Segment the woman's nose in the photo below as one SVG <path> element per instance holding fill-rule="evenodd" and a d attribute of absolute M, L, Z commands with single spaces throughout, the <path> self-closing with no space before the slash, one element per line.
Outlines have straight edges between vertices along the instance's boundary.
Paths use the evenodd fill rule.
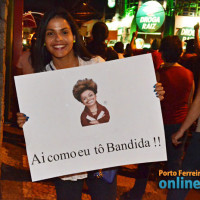
<path fill-rule="evenodd" d="M 56 38 L 55 39 L 59 41 L 63 39 L 61 35 L 62 34 L 57 33 L 56 36 Z"/>

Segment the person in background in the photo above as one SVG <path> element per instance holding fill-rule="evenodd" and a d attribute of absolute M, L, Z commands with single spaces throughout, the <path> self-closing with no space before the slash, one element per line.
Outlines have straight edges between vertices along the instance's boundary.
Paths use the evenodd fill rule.
<path fill-rule="evenodd" d="M 192 134 L 192 138 L 188 147 L 186 151 L 186 154 L 184 158 L 183 163 L 182 170 L 186 172 L 195 172 L 196 170 L 200 171 L 200 159 L 199 155 L 200 149 L 200 101 L 200 82 L 199 80 L 195 98 L 187 115 L 184 121 L 178 130 L 172 135 L 171 139 L 173 144 L 176 148 L 182 145 L 182 138 L 185 137 L 186 131 L 198 118 L 198 124 L 195 131 Z M 190 190 L 188 187 L 188 189 L 184 189 L 178 190 L 174 190 L 173 193 L 174 198 L 178 200 L 184 200 Z M 200 52 L 199 33 L 199 25 L 198 23 L 194 26 L 195 32 L 195 40 L 196 52 L 198 57 L 200 56 Z M 199 180 L 199 176 L 184 176 L 185 181 L 186 180 L 190 180 L 194 181 L 195 180 Z M 200 73 L 197 75 L 200 76 Z"/>
<path fill-rule="evenodd" d="M 32 36 L 31 43 L 31 48 L 22 52 L 21 56 L 20 56 L 16 66 L 16 75 L 21 75 L 30 74 L 34 72 L 34 70 L 32 66 L 31 56 L 31 52 L 35 43 L 36 39 L 35 34 Z"/>
<path fill-rule="evenodd" d="M 101 56 L 104 60 L 108 61 L 118 59 L 118 55 L 116 51 L 111 47 L 107 47 L 107 45 L 105 42 L 105 41 L 108 37 L 109 31 L 107 25 L 103 22 L 97 22 L 93 25 L 92 32 L 92 37 L 93 37 L 92 41 L 87 44 L 87 48 L 89 52 L 93 55 L 97 55 Z"/>
<path fill-rule="evenodd" d="M 131 45 L 128 43 L 126 46 L 124 54 L 124 57 L 129 57 L 133 56 L 133 52 L 131 48 Z"/>
<path fill-rule="evenodd" d="M 191 71 L 192 71 L 194 77 L 195 87 L 196 88 L 198 87 L 199 77 L 200 72 L 200 68 L 199 64 L 200 62 L 200 58 L 198 54 L 197 56 L 196 50 L 199 51 L 195 48 L 196 44 L 196 40 L 194 39 L 190 39 L 185 41 L 186 43 L 186 50 L 183 54 L 179 60 L 179 63 Z M 198 90 L 195 90 L 194 94 L 194 98 L 196 95 L 196 91 Z"/>
<path fill-rule="evenodd" d="M 178 131 L 186 117 L 192 100 L 194 88 L 194 83 L 193 76 L 192 72 L 179 64 L 178 61 L 182 53 L 182 43 L 178 37 L 179 36 L 168 36 L 162 39 L 160 49 L 164 63 L 161 68 L 157 72 L 157 80 L 162 83 L 164 87 L 166 92 L 165 99 L 161 102 L 161 106 L 163 118 L 165 133 L 167 153 L 168 160 L 166 164 L 169 171 L 177 171 L 181 169 L 182 159 L 186 137 L 182 137 L 182 143 L 176 147 L 172 144 L 171 137 L 174 132 Z M 167 200 L 174 200 L 173 190 L 168 190 Z"/>
<path fill-rule="evenodd" d="M 197 53 L 196 55 L 195 50 L 194 39 L 188 39 L 190 40 L 185 40 L 186 46 L 185 52 L 182 54 L 179 60 L 179 63 L 183 66 L 189 69 L 190 69 L 190 58 L 195 57 L 193 56 L 197 56 Z"/>
<path fill-rule="evenodd" d="M 114 50 L 117 52 L 119 59 L 125 58 L 124 57 L 124 44 L 121 42 L 116 42 L 114 46 Z"/>
<path fill-rule="evenodd" d="M 154 65 L 154 66 L 156 72 L 164 62 L 162 58 L 161 52 L 159 52 L 160 45 L 161 41 L 160 39 L 154 39 L 151 45 L 150 51 L 149 51 L 152 55 L 152 57 Z"/>

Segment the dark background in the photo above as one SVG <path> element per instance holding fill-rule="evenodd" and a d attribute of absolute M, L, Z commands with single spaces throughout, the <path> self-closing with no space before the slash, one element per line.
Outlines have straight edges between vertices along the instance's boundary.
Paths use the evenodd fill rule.
<path fill-rule="evenodd" d="M 24 12 L 32 11 L 33 12 L 40 12 L 44 13 L 50 9 L 57 7 L 62 7 L 69 11 L 76 20 L 81 23 L 87 21 L 91 19 L 100 19 L 105 16 L 106 19 L 112 19 L 112 18 L 115 14 L 116 8 L 110 9 L 107 5 L 107 0 L 24 0 Z M 87 9 L 83 11 L 86 12 L 82 15 L 83 12 L 82 7 L 83 3 L 87 3 Z"/>
<path fill-rule="evenodd" d="M 108 5 L 107 4 L 107 0 L 24 0 L 24 11 L 36 11 L 43 12 L 47 11 L 47 10 L 55 7 L 56 6 L 61 6 L 68 10 L 69 11 L 73 10 L 78 3 L 83 3 L 85 2 L 92 6 L 97 10 L 101 12 L 103 12 L 104 6 Z"/>

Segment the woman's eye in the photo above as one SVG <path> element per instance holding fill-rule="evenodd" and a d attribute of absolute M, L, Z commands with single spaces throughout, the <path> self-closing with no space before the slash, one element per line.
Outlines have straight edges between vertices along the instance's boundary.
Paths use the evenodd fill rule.
<path fill-rule="evenodd" d="M 68 31 L 63 31 L 63 34 L 66 34 L 64 35 L 68 34 Z"/>
<path fill-rule="evenodd" d="M 53 34 L 53 32 L 47 32 L 46 35 L 48 36 L 52 36 Z"/>

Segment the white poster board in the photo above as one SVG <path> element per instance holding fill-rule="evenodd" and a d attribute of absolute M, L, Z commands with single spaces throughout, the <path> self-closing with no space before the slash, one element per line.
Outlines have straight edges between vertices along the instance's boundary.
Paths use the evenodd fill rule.
<path fill-rule="evenodd" d="M 15 77 L 15 80 L 20 111 L 30 117 L 23 127 L 25 138 L 28 158 L 33 181 L 98 169 L 129 164 L 159 161 L 163 161 L 167 160 L 164 132 L 159 99 L 155 95 L 153 86 L 155 85 L 156 81 L 154 69 L 151 54 L 147 54 L 93 65 L 33 74 L 20 76 Z M 110 115 L 110 119 L 108 123 L 82 127 L 80 120 L 80 116 L 84 109 L 84 105 L 75 99 L 72 93 L 73 87 L 78 80 L 87 78 L 92 79 L 97 83 L 98 88 L 97 99 L 100 104 L 106 107 Z"/>

